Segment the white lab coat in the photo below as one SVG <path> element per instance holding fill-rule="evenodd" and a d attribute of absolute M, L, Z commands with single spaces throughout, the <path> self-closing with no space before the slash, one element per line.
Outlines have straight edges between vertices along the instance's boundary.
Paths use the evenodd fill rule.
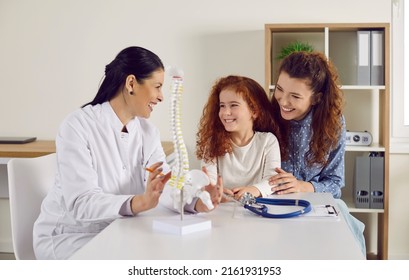
<path fill-rule="evenodd" d="M 164 161 L 164 172 L 168 170 L 160 140 L 159 132 L 147 119 L 135 118 L 127 124 L 128 133 L 121 132 L 123 125 L 108 102 L 98 105 L 85 107 L 74 112 L 65 119 L 56 138 L 57 156 L 57 172 L 54 186 L 42 203 L 41 213 L 34 226 L 33 237 L 35 254 L 38 259 L 65 259 L 69 257 L 114 220 L 122 216 L 119 213 L 126 201 L 135 194 L 142 194 L 145 190 L 148 173 L 143 169 L 159 161 Z"/>

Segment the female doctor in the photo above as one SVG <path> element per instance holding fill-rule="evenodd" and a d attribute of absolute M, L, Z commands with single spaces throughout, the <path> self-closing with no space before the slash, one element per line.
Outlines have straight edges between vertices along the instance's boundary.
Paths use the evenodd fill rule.
<path fill-rule="evenodd" d="M 121 51 L 111 63 L 106 66 L 104 79 L 93 101 L 70 114 L 63 122 L 56 137 L 57 159 L 57 170 L 55 184 L 42 203 L 41 212 L 34 226 L 33 237 L 35 254 L 38 259 L 67 259 L 114 220 L 122 216 L 131 216 L 153 208 L 157 205 L 164 186 L 170 177 L 170 172 L 163 176 L 169 169 L 165 162 L 165 155 L 161 146 L 159 132 L 147 119 L 157 104 L 163 100 L 162 87 L 164 80 L 164 67 L 159 57 L 150 51 L 140 47 L 130 47 Z M 152 174 L 145 171 L 147 167 L 153 170 Z"/>

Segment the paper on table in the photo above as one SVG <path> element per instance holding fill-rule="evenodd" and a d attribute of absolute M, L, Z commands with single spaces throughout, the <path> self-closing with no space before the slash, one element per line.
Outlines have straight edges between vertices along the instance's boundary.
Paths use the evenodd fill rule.
<path fill-rule="evenodd" d="M 312 205 L 312 208 L 310 212 L 303 214 L 303 216 L 310 217 L 329 217 L 336 218 L 338 217 L 338 213 L 336 209 L 333 205 Z"/>
<path fill-rule="evenodd" d="M 310 212 L 294 217 L 296 219 L 300 219 L 304 218 L 308 219 L 319 218 L 319 219 L 324 218 L 328 218 L 336 220 L 340 219 L 339 218 L 338 212 L 333 205 L 312 205 L 312 208 Z M 278 214 L 289 213 L 297 210 L 297 208 L 302 209 L 302 207 L 294 206 L 287 206 L 267 205 L 270 213 Z M 248 218 L 261 217 L 242 207 L 232 204 L 232 205 L 237 206 L 233 209 L 233 218 Z M 293 218 L 289 218 L 288 220 L 293 220 Z"/>

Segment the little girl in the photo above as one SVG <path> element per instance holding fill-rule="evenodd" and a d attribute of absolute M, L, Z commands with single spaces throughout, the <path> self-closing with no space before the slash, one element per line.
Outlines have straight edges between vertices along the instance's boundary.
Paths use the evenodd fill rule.
<path fill-rule="evenodd" d="M 272 117 L 270 103 L 264 89 L 255 81 L 247 77 L 235 76 L 229 76 L 219 79 L 213 86 L 207 103 L 204 108 L 197 135 L 197 147 L 196 156 L 202 161 L 202 165 L 209 175 L 211 184 L 215 185 L 219 175 L 222 180 L 217 185 L 224 188 L 224 193 L 233 196 L 238 200 L 246 191 L 257 197 L 264 197 L 272 193 L 268 180 L 270 177 L 276 174 L 275 168 L 280 167 L 280 150 L 278 140 L 274 134 L 276 126 Z"/>

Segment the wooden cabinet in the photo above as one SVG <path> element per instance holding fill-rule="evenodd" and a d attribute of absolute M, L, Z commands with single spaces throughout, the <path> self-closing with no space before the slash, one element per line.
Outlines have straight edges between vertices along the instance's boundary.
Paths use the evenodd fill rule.
<path fill-rule="evenodd" d="M 336 66 L 346 101 L 344 113 L 346 121 L 347 130 L 359 132 L 367 131 L 371 133 L 373 139 L 371 146 L 347 146 L 345 158 L 345 186 L 342 190 L 342 198 L 347 204 L 352 214 L 374 216 L 377 226 L 375 233 L 370 232 L 371 236 L 376 234 L 377 244 L 376 257 L 380 259 L 388 259 L 388 223 L 389 201 L 389 155 L 390 91 L 390 30 L 389 23 L 347 23 L 327 24 L 265 24 L 265 73 L 266 89 L 271 96 L 277 77 L 279 62 L 276 58 L 280 52 L 281 48 L 297 41 L 312 45 L 315 51 L 323 52 Z M 381 153 L 384 157 L 384 172 L 383 209 L 359 208 L 355 207 L 354 198 L 354 185 L 355 157 L 360 156 L 368 156 L 372 152 Z M 382 31 L 383 55 L 381 63 L 384 68 L 384 83 L 380 85 L 358 85 L 357 71 L 358 67 L 358 40 L 357 31 Z"/>

